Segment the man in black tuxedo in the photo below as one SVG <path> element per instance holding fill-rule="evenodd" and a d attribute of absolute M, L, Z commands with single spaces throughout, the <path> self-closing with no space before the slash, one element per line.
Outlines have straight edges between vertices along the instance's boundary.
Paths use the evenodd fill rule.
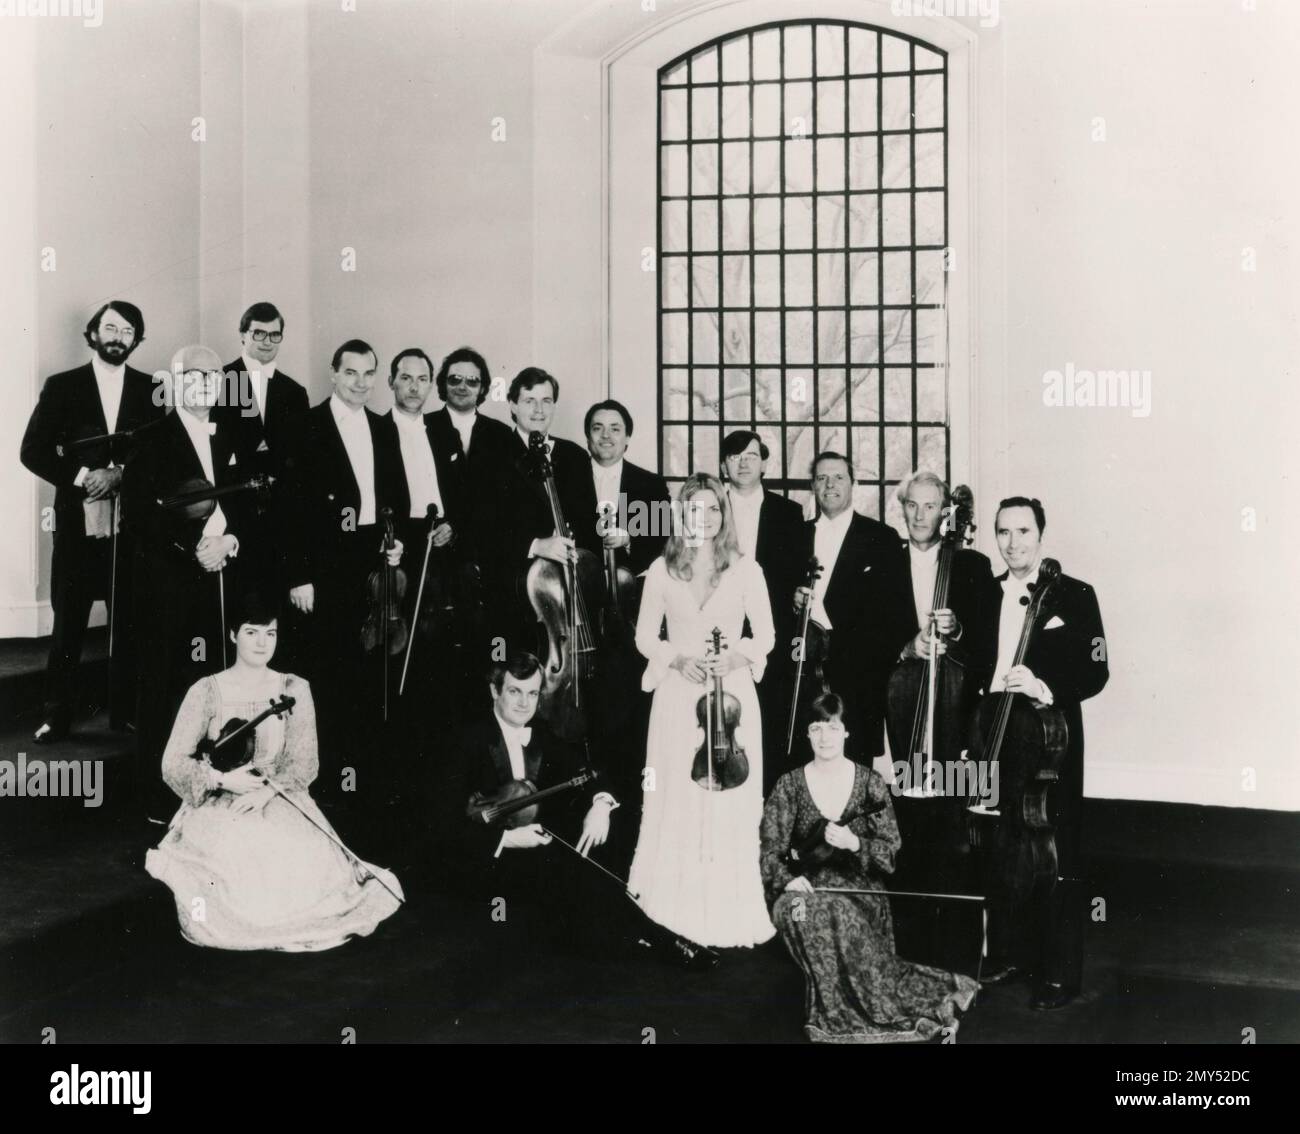
<path fill-rule="evenodd" d="M 804 562 L 815 555 L 823 571 L 812 588 L 799 587 L 794 604 L 799 611 L 811 601 L 811 618 L 830 631 L 829 648 L 823 670 L 827 684 L 845 701 L 846 749 L 853 758 L 868 765 L 883 752 L 885 688 L 891 667 L 906 639 L 911 607 L 903 555 L 896 532 L 887 525 L 852 510 L 854 471 L 848 457 L 827 450 L 814 458 L 812 484 L 819 515 L 805 527 Z"/>
<path fill-rule="evenodd" d="M 165 504 L 199 478 L 220 489 L 245 479 L 232 434 L 209 417 L 222 383 L 220 358 L 214 351 L 198 345 L 182 348 L 172 359 L 172 401 L 176 411 L 140 430 L 122 482 L 124 525 L 131 532 L 134 554 L 134 606 L 139 669 L 137 708 L 137 793 L 148 820 L 167 822 L 176 801 L 161 779 L 161 759 L 176 713 L 189 687 L 201 677 L 224 669 L 228 626 L 223 623 L 226 607 L 239 597 L 240 577 L 237 567 L 244 521 L 253 504 L 242 492 L 214 499 L 210 516 L 188 519 L 182 510 Z"/>
<path fill-rule="evenodd" d="M 462 469 L 463 523 L 456 529 L 464 539 L 464 551 L 476 562 L 486 598 L 487 616 L 486 638 L 475 653 L 475 676 L 480 676 L 492 659 L 490 638 L 508 638 L 513 624 L 511 616 L 516 603 L 515 582 L 507 568 L 507 527 L 502 521 L 518 504 L 510 498 L 515 453 L 512 428 L 478 411 L 487 397 L 491 373 L 483 356 L 470 347 L 461 347 L 448 354 L 439 368 L 434 384 L 444 405 L 426 417 L 436 447 L 445 452 L 461 451 L 465 463 Z"/>
<path fill-rule="evenodd" d="M 986 983 L 1003 983 L 1025 970 L 1035 979 L 1031 1007 L 1047 1011 L 1065 1006 L 1081 991 L 1086 900 L 1082 877 L 1081 821 L 1084 773 L 1084 743 L 1081 702 L 1101 692 L 1109 678 L 1107 648 L 1096 593 L 1087 583 L 1062 573 L 1052 584 L 1036 618 L 1023 664 L 1013 664 L 1030 596 L 1038 586 L 1045 512 L 1039 500 L 1018 496 L 1001 501 L 994 524 L 998 547 L 1008 571 L 997 578 L 984 627 L 996 661 L 986 688 L 991 695 L 1008 691 L 1030 699 L 1035 706 L 1052 706 L 1063 715 L 1067 736 L 1066 758 L 1053 797 L 1058 870 L 1057 884 L 1025 905 L 1011 905 L 990 878 L 990 947 Z M 1003 783 L 999 808 L 1006 814 L 1012 802 Z"/>
<path fill-rule="evenodd" d="M 322 773 L 319 780 L 325 802 L 363 801 L 367 825 L 380 829 L 389 787 L 373 762 L 357 776 L 344 775 L 344 766 L 375 750 L 374 731 L 381 721 L 384 698 L 384 660 L 382 647 L 364 655 L 360 638 L 369 605 L 367 579 L 384 560 L 382 514 L 390 508 L 394 519 L 409 516 L 410 504 L 397 430 L 393 420 L 365 407 L 377 376 L 377 356 L 368 343 L 353 339 L 338 347 L 331 361 L 332 396 L 308 411 L 287 451 L 282 513 L 291 604 L 308 619 L 304 635 L 311 644 L 309 673 L 318 712 Z M 388 659 L 390 698 L 400 672 L 400 655 Z M 386 556 L 392 566 L 402 561 L 401 539 Z"/>
<path fill-rule="evenodd" d="M 804 762 L 807 754 L 799 736 L 794 739 L 798 749 L 787 759 L 786 744 L 794 668 L 794 641 L 797 629 L 792 600 L 806 573 L 803 509 L 795 502 L 766 488 L 762 481 L 770 454 L 767 444 L 752 430 L 735 430 L 722 440 L 722 468 L 741 552 L 756 559 L 763 570 L 772 609 L 776 643 L 763 678 L 758 687 L 764 739 L 764 787 L 765 795 L 785 771 Z"/>
<path fill-rule="evenodd" d="M 549 435 L 560 390 L 558 380 L 540 368 L 530 367 L 521 370 L 509 387 L 508 400 L 515 427 L 511 441 L 506 492 L 508 512 L 503 519 L 506 559 L 513 581 L 515 600 L 516 641 L 527 647 L 534 646 L 536 617 L 526 601 L 525 580 L 531 560 L 539 557 L 562 563 L 573 558 L 575 548 L 585 549 L 600 557 L 603 548 L 589 455 L 575 443 Z M 541 435 L 546 446 L 563 516 L 572 531 L 572 537 L 556 532 L 551 509 L 542 480 L 535 474 L 528 441 L 533 432 Z"/>
<path fill-rule="evenodd" d="M 241 356 L 225 365 L 223 394 L 211 418 L 234 436 L 241 464 L 248 475 L 259 473 L 281 479 L 289 440 L 310 406 L 306 389 L 276 365 L 285 327 L 283 316 L 274 303 L 256 302 L 242 314 L 239 325 Z M 268 598 L 282 601 L 287 590 L 280 534 L 273 514 L 268 511 L 252 516 L 241 567 L 247 581 Z M 290 660 L 291 635 L 281 634 L 279 657 L 281 664 Z"/>
<path fill-rule="evenodd" d="M 135 305 L 115 299 L 101 307 L 89 320 L 83 335 L 95 354 L 88 364 L 47 378 L 22 440 L 20 456 L 25 467 L 56 487 L 51 588 L 53 624 L 43 721 L 33 737 L 38 744 L 57 741 L 68 733 L 74 707 L 76 674 L 92 605 L 98 597 L 111 602 L 113 589 L 127 601 L 113 603 L 110 686 L 111 724 L 121 729 L 133 715 L 135 690 L 130 609 L 132 556 L 122 537 L 114 538 L 114 527 L 127 438 L 86 446 L 72 445 L 87 438 L 131 431 L 164 415 L 164 399 L 155 397 L 151 377 L 125 363 L 144 338 L 143 316 Z"/>
<path fill-rule="evenodd" d="M 641 691 L 640 682 L 646 666 L 633 641 L 643 573 L 661 554 L 671 529 L 671 499 L 664 478 L 625 459 L 634 424 L 630 412 L 619 401 L 608 399 L 591 405 L 584 418 L 584 431 L 591 456 L 591 477 L 598 511 L 605 517 L 600 529 L 602 548 L 613 551 L 615 567 L 625 569 L 637 578 L 621 595 L 627 632 L 619 642 L 611 635 L 601 659 L 597 691 L 594 701 L 594 753 L 598 753 L 618 795 L 630 809 L 619 833 L 627 839 L 616 839 L 620 864 L 630 864 L 636 835 L 635 810 L 641 797 L 640 777 L 644 764 L 650 698 Z"/>
<path fill-rule="evenodd" d="M 924 690 L 926 670 L 916 659 L 928 658 L 933 634 L 935 654 L 966 677 L 958 700 L 945 699 L 941 684 L 934 715 L 935 744 L 930 753 L 938 769 L 930 785 L 933 795 L 919 794 L 926 777 L 922 761 L 913 762 L 913 732 L 924 736 L 926 713 L 912 703 L 905 712 L 888 716 L 887 727 L 896 780 L 894 807 L 902 842 L 897 858 L 893 885 L 898 889 L 944 893 L 973 893 L 967 827 L 967 799 L 961 783 L 942 778 L 943 760 L 957 761 L 967 745 L 971 714 L 992 669 L 993 659 L 983 629 L 992 574 L 987 556 L 959 544 L 950 561 L 946 605 L 936 610 L 934 604 L 944 518 L 959 522 L 947 484 L 935 473 L 921 470 L 906 477 L 896 490 L 909 534 L 903 546 L 910 601 L 906 626 L 909 635 L 894 670 L 916 674 Z M 966 903 L 912 901 L 898 911 L 895 926 L 901 955 L 948 968 L 966 968 L 974 955 L 972 912 Z"/>

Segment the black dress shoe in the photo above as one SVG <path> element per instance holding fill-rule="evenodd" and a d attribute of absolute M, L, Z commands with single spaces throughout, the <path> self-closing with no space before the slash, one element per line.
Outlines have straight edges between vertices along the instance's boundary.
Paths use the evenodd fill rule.
<path fill-rule="evenodd" d="M 1066 989 L 1063 985 L 1053 982 L 1046 982 L 1035 989 L 1031 1002 L 1031 1009 L 1039 1011 L 1052 1011 L 1065 1007 L 1074 999 L 1076 994 Z"/>
<path fill-rule="evenodd" d="M 1024 971 L 1017 965 L 1009 963 L 994 965 L 988 972 L 981 974 L 980 979 L 981 984 L 987 986 L 997 986 L 1011 983 L 1020 979 L 1025 975 Z"/>
<path fill-rule="evenodd" d="M 69 734 L 69 725 L 60 725 L 52 721 L 47 720 L 40 725 L 33 735 L 33 742 L 39 744 L 50 744 L 63 740 Z"/>

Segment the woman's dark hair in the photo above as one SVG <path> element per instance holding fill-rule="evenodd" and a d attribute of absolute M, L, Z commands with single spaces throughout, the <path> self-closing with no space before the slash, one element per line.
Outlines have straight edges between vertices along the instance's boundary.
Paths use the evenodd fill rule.
<path fill-rule="evenodd" d="M 84 333 L 87 344 L 93 347 L 92 333 L 96 333 L 103 315 L 110 309 L 115 310 L 130 322 L 134 331 L 134 344 L 137 345 L 145 340 L 145 329 L 143 315 L 139 308 L 133 304 L 123 300 L 111 300 L 96 311 L 87 324 Z"/>
<path fill-rule="evenodd" d="M 280 325 L 280 332 L 283 333 L 285 322 L 282 314 L 274 304 L 267 301 L 260 301 L 251 305 L 242 315 L 239 324 L 239 334 L 247 333 L 253 321 L 268 323 L 278 321 Z"/>
<path fill-rule="evenodd" d="M 493 689 L 499 692 L 503 686 L 504 678 L 507 673 L 518 680 L 526 680 L 541 670 L 541 663 L 535 655 L 526 651 L 518 650 L 511 653 L 507 660 L 494 662 L 489 671 L 489 680 Z"/>
<path fill-rule="evenodd" d="M 633 435 L 633 421 L 629 411 L 623 404 L 613 399 L 606 399 L 591 406 L 585 414 L 583 432 L 585 437 L 589 438 L 592 420 L 597 412 L 604 410 L 612 410 L 617 412 L 623 420 L 628 438 Z"/>
<path fill-rule="evenodd" d="M 485 359 L 479 352 L 467 346 L 463 346 L 453 351 L 445 357 L 437 373 L 435 383 L 439 398 L 446 403 L 446 383 L 452 366 L 462 362 L 471 362 L 479 371 L 480 383 L 476 404 L 481 405 L 487 397 L 489 382 L 489 369 Z"/>
<path fill-rule="evenodd" d="M 1015 496 L 1001 500 L 995 516 L 995 532 L 997 519 L 1003 509 L 1014 507 L 1026 507 L 1032 509 L 1040 536 L 1045 529 L 1045 512 L 1041 503 L 1036 497 L 1032 499 L 1022 496 Z"/>
<path fill-rule="evenodd" d="M 837 720 L 843 721 L 844 707 L 842 699 L 835 692 L 827 692 L 820 695 L 810 704 L 810 722 Z"/>
<path fill-rule="evenodd" d="M 254 590 L 245 594 L 236 602 L 229 625 L 235 633 L 242 625 L 267 626 L 279 619 L 279 605 L 272 599 Z"/>
<path fill-rule="evenodd" d="M 509 388 L 507 400 L 516 404 L 521 393 L 545 382 L 551 385 L 553 399 L 559 401 L 559 383 L 555 378 L 543 369 L 536 367 L 526 367 L 517 374 Z"/>

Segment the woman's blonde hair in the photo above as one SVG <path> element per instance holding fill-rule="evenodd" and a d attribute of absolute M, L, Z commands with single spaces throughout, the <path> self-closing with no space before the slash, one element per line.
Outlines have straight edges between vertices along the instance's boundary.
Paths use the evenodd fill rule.
<path fill-rule="evenodd" d="M 714 493 L 720 507 L 722 520 L 718 533 L 713 537 L 714 571 L 709 583 L 716 586 L 719 576 L 741 555 L 728 498 L 720 479 L 706 472 L 697 472 L 689 476 L 682 484 L 674 510 L 674 530 L 665 547 L 665 562 L 671 576 L 684 580 L 692 579 L 692 566 L 699 546 L 685 531 L 687 504 L 693 497 L 706 490 Z"/>

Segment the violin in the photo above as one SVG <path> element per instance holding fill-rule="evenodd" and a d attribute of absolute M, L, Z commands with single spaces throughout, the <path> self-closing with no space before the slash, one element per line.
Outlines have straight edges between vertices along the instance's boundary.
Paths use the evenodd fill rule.
<path fill-rule="evenodd" d="M 459 555 L 449 547 L 435 548 L 433 542 L 435 531 L 444 521 L 435 504 L 429 504 L 426 514 L 427 531 L 424 557 L 411 616 L 412 630 L 408 637 L 398 695 L 403 694 L 416 639 L 445 642 L 451 649 L 462 653 L 486 636 L 486 617 L 479 566 L 473 560 Z"/>
<path fill-rule="evenodd" d="M 270 701 L 269 706 L 253 719 L 246 721 L 240 718 L 232 718 L 223 725 L 217 738 L 205 737 L 200 739 L 196 751 L 191 754 L 192 759 L 205 761 L 217 770 L 224 773 L 250 764 L 255 753 L 256 742 L 255 729 L 263 721 L 273 715 L 282 716 L 291 712 L 296 702 L 295 698 L 285 695 Z"/>
<path fill-rule="evenodd" d="M 895 666 L 887 684 L 886 717 L 892 753 L 907 753 L 912 766 L 912 785 L 906 794 L 928 797 L 934 794 L 934 766 L 959 761 L 965 738 L 962 733 L 972 693 L 966 667 L 949 653 L 937 654 L 937 634 L 931 633 L 928 657 L 907 659 Z M 970 489 L 963 485 L 952 490 L 952 504 L 943 521 L 931 610 L 948 609 L 951 576 L 957 552 L 973 541 L 974 500 Z"/>
<path fill-rule="evenodd" d="M 788 724 L 786 756 L 790 757 L 793 751 L 796 722 L 800 712 L 800 692 L 806 662 L 811 664 L 821 695 L 829 691 L 824 675 L 824 664 L 829 650 L 830 630 L 811 618 L 811 591 L 824 570 L 816 556 L 811 556 L 803 584 L 810 592 L 802 611 L 799 638 L 800 642 Z"/>
<path fill-rule="evenodd" d="M 741 708 L 738 698 L 723 689 L 722 674 L 715 672 L 712 679 L 712 688 L 699 698 L 696 707 L 697 724 L 704 734 L 704 741 L 696 752 L 692 768 L 692 780 L 706 790 L 726 790 L 741 786 L 749 777 L 749 763 L 745 751 L 736 738 L 736 730 L 741 718 Z M 720 629 L 715 627 L 711 635 L 710 656 L 717 657 L 721 655 L 723 643 Z"/>
<path fill-rule="evenodd" d="M 635 576 L 629 569 L 617 562 L 617 550 L 606 546 L 603 550 L 604 568 L 604 602 L 601 609 L 600 624 L 602 642 L 607 646 L 631 643 L 634 635 L 637 601 Z M 612 508 L 602 516 L 601 524 L 607 527 L 613 523 L 614 516 Z"/>
<path fill-rule="evenodd" d="M 551 787 L 539 790 L 533 782 L 526 779 L 512 780 L 493 792 L 477 792 L 472 795 L 467 806 L 466 813 L 471 820 L 487 825 L 512 829 L 526 826 L 536 821 L 542 803 L 549 799 L 587 784 L 596 778 L 596 774 L 587 769 L 570 779 Z"/>
<path fill-rule="evenodd" d="M 833 822 L 840 826 L 846 826 L 859 817 L 869 817 L 884 810 L 889 802 L 883 798 L 863 808 L 853 808 L 837 820 L 830 820 L 823 816 L 818 818 L 803 840 L 791 844 L 786 856 L 786 865 L 796 874 L 806 874 L 822 866 L 833 858 L 840 849 L 832 846 L 825 839 L 826 828 Z"/>
<path fill-rule="evenodd" d="M 1055 838 L 1053 790 L 1065 761 L 1068 731 L 1063 711 L 1054 706 L 1039 706 L 1023 693 L 991 692 L 981 701 L 973 722 L 970 751 L 978 754 L 981 767 L 998 776 L 999 809 L 994 812 L 978 804 L 968 807 L 971 846 L 982 849 L 986 866 L 991 872 L 989 889 L 999 892 L 1016 905 L 1052 890 L 1058 881 L 1059 864 Z M 1032 588 L 1012 666 L 1022 665 L 1033 636 L 1034 625 L 1062 568 L 1057 560 L 1046 558 L 1040 562 L 1037 584 Z"/>
<path fill-rule="evenodd" d="M 597 642 L 590 609 L 601 610 L 601 567 L 593 552 L 579 547 L 573 561 L 561 564 L 539 557 L 530 564 L 526 579 L 527 597 L 546 634 L 545 661 L 539 711 L 561 739 L 572 742 L 586 737 L 587 723 L 583 689 L 595 674 Z M 563 514 L 543 434 L 535 430 L 529 437 L 529 459 L 534 474 L 543 481 L 551 511 L 555 534 L 573 538 Z"/>
<path fill-rule="evenodd" d="M 384 531 L 383 545 L 380 553 L 381 562 L 370 574 L 367 581 L 367 594 L 370 605 L 361 632 L 363 650 L 369 654 L 382 644 L 386 655 L 398 654 L 407 644 L 408 630 L 402 607 L 407 585 L 405 573 L 400 566 L 390 566 L 387 556 L 396 545 L 394 521 L 391 507 L 381 510 L 381 521 Z"/>

